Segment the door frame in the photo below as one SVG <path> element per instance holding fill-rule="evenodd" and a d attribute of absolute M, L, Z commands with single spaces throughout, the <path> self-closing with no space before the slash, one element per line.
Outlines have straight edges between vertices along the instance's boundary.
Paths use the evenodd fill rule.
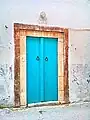
<path fill-rule="evenodd" d="M 64 28 L 56 27 L 45 26 L 33 25 L 24 24 L 14 23 L 14 44 L 15 52 L 14 69 L 14 103 L 15 107 L 24 106 L 28 105 L 27 104 L 26 89 L 26 36 L 43 37 L 47 37 L 58 38 L 58 102 L 61 103 L 69 103 L 69 90 L 68 73 L 68 29 Z"/>

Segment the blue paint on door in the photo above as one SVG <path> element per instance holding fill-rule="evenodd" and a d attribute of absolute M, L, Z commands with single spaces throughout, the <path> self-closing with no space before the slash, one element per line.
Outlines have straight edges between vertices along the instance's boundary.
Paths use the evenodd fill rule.
<path fill-rule="evenodd" d="M 44 99 L 44 38 L 40 38 L 40 99 L 43 103 Z"/>
<path fill-rule="evenodd" d="M 44 58 L 45 72 L 45 101 L 57 101 L 58 99 L 58 70 L 57 72 L 58 68 L 57 62 L 58 64 L 57 60 L 58 61 L 57 55 L 58 57 L 57 53 L 58 55 L 57 46 L 57 41 L 58 43 L 57 39 L 53 38 L 48 38 L 50 39 L 45 38 L 44 41 L 45 41 L 44 52 L 45 50 L 44 54 Z"/>
<path fill-rule="evenodd" d="M 39 82 L 40 75 L 39 77 L 40 73 L 39 74 L 40 70 L 39 68 L 40 66 L 39 60 L 40 56 L 39 50 L 40 52 L 39 48 L 40 50 L 39 44 L 40 46 L 40 40 L 39 38 L 31 37 L 27 37 L 26 40 L 27 38 L 26 43 L 26 53 L 27 67 L 27 102 L 29 103 L 33 103 L 40 102 L 40 94 L 39 90 L 40 92 L 39 88 L 40 89 L 39 85 L 40 83 L 39 84 L 40 80 Z"/>
<path fill-rule="evenodd" d="M 27 63 L 26 61 L 27 71 L 27 104 L 32 103 L 40 102 L 45 101 L 54 101 L 58 100 L 58 64 L 57 66 L 58 60 L 57 58 L 58 54 L 57 49 L 58 51 L 57 45 L 57 41 L 59 41 L 55 38 L 47 38 L 41 37 L 43 38 L 36 37 L 32 37 L 28 36 L 26 39 L 26 57 Z"/>

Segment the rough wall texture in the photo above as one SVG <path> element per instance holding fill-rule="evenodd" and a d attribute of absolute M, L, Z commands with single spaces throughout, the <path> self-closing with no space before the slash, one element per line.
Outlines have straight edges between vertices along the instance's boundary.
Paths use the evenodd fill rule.
<path fill-rule="evenodd" d="M 11 85 L 13 84 L 10 84 L 12 80 L 12 66 L 8 66 L 8 64 L 0 64 L 0 104 L 9 104 L 10 100 L 10 91 L 11 93 L 10 89 L 12 86 Z"/>
<path fill-rule="evenodd" d="M 13 58 L 13 48 L 12 41 L 7 33 L 7 30 L 2 28 L 0 25 L 0 104 L 9 105 L 13 105 L 13 62 L 12 64 Z M 4 37 L 3 35 L 4 33 Z"/>
<path fill-rule="evenodd" d="M 90 49 L 90 31 L 86 30 L 82 31 L 83 30 L 78 31 L 80 30 L 70 30 L 69 35 L 69 39 L 70 37 L 69 42 L 69 88 L 70 100 L 71 102 L 86 101 L 90 101 L 90 51 L 89 53 Z"/>

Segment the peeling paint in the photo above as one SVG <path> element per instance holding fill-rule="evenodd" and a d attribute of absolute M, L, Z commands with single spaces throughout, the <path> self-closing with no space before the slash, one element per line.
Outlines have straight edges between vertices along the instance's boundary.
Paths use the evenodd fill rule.
<path fill-rule="evenodd" d="M 90 31 L 83 31 L 77 30 L 79 31 L 71 30 L 70 33 L 70 42 L 69 46 L 70 44 L 69 53 L 69 61 L 70 59 L 69 64 L 70 62 L 69 71 L 70 71 L 69 76 L 69 84 L 70 102 L 86 101 L 90 101 L 90 63 L 89 65 L 90 61 L 89 53 L 90 47 L 90 43 L 89 45 L 90 37 Z M 73 48 L 75 47 L 76 49 L 74 50 Z M 86 46 L 88 47 L 85 47 Z"/>
<path fill-rule="evenodd" d="M 88 69 L 89 69 L 89 67 L 86 63 L 86 65 L 80 64 L 73 64 L 72 67 L 71 77 L 72 79 L 71 80 L 72 84 L 73 84 L 77 87 L 75 88 L 74 88 L 78 98 L 79 98 L 80 102 L 82 99 L 82 101 L 86 99 L 86 98 L 90 93 L 90 89 L 89 88 L 90 82 L 88 72 L 90 72 Z M 90 100 L 90 97 L 87 99 Z M 86 68 L 87 65 L 87 70 Z"/>
<path fill-rule="evenodd" d="M 8 64 L 0 64 L 0 104 L 8 104 L 8 103 L 10 99 L 10 93 L 11 95 L 10 86 L 11 88 L 10 83 L 12 79 L 12 66 L 9 67 Z"/>

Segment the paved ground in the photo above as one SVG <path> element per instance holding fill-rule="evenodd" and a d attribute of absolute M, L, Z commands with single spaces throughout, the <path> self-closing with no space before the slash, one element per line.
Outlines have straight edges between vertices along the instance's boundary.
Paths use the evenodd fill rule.
<path fill-rule="evenodd" d="M 78 104 L 67 106 L 52 106 L 52 107 L 50 106 L 46 107 L 48 106 L 42 107 L 34 107 L 26 109 L 20 110 L 12 110 L 14 111 L 7 109 L 0 109 L 0 120 L 90 120 L 90 103 L 85 103 L 83 104 Z"/>

